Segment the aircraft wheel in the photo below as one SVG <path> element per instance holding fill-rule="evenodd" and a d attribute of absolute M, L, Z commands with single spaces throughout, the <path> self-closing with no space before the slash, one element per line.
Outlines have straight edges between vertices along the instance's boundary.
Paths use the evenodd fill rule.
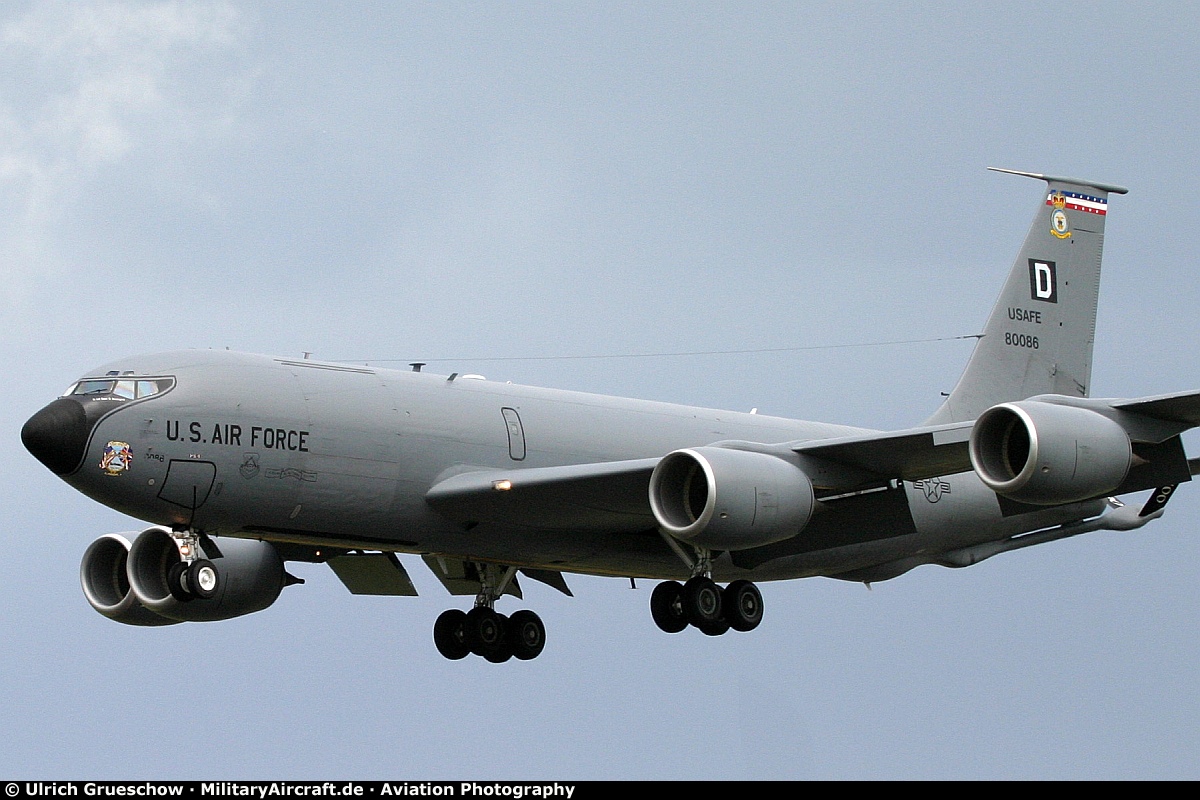
<path fill-rule="evenodd" d="M 683 610 L 683 586 L 676 581 L 666 581 L 657 585 L 653 591 L 650 600 L 650 607 L 653 619 L 658 627 L 663 631 L 669 633 L 679 633 L 688 626 L 688 619 Z"/>
<path fill-rule="evenodd" d="M 705 626 L 722 620 L 722 595 L 720 587 L 708 577 L 696 576 L 687 581 L 683 587 L 682 607 L 689 623 L 701 629 Z"/>
<path fill-rule="evenodd" d="M 763 614 L 763 602 L 760 592 L 754 583 L 746 580 L 738 580 L 731 583 L 723 590 L 722 597 L 725 618 L 732 629 L 743 632 L 753 630 L 761 622 Z"/>
<path fill-rule="evenodd" d="M 472 652 L 465 642 L 465 635 L 464 628 L 467 614 L 459 609 L 451 609 L 442 613 L 436 620 L 433 631 L 434 642 L 440 654 L 451 660 L 460 660 Z"/>
<path fill-rule="evenodd" d="M 219 573 L 213 563 L 205 559 L 198 559 L 192 563 L 188 569 L 187 578 L 188 587 L 197 598 L 204 599 L 211 599 L 217 594 L 220 583 Z"/>
<path fill-rule="evenodd" d="M 514 613 L 508 620 L 508 638 L 511 643 L 513 654 L 518 660 L 530 660 L 537 657 L 543 650 L 545 643 L 545 628 L 539 616 L 534 612 L 527 610 L 521 610 Z"/>
<path fill-rule="evenodd" d="M 492 663 L 504 663 L 514 656 L 514 648 L 512 640 L 508 634 L 509 618 L 502 614 L 497 613 L 496 616 L 500 631 L 500 637 L 495 644 L 485 649 L 483 656 L 486 660 Z"/>
<path fill-rule="evenodd" d="M 167 585 L 173 598 L 180 602 L 188 602 L 195 599 L 187 584 L 187 574 L 189 565 L 181 561 L 172 565 L 168 571 L 167 578 Z"/>
<path fill-rule="evenodd" d="M 723 619 L 712 621 L 696 627 L 703 633 L 708 636 L 720 636 L 727 632 L 731 627 L 729 622 Z"/>
<path fill-rule="evenodd" d="M 486 657 L 487 653 L 498 649 L 504 637 L 504 628 L 499 615 L 492 609 L 483 606 L 479 606 L 466 613 L 464 625 L 464 640 L 472 653 Z"/>

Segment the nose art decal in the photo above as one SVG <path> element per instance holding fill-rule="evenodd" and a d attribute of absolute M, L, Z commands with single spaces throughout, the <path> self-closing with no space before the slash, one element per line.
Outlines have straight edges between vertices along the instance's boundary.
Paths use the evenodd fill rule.
<path fill-rule="evenodd" d="M 131 447 L 127 442 L 111 441 L 106 446 L 102 460 L 99 465 L 108 475 L 113 476 L 119 475 L 131 468 L 133 457 Z"/>

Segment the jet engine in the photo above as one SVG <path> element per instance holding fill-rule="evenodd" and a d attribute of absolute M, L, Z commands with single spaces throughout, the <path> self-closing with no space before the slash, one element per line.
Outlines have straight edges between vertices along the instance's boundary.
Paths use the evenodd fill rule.
<path fill-rule="evenodd" d="M 212 562 L 206 562 L 211 582 L 195 595 L 182 598 L 171 590 L 171 569 L 182 563 L 179 548 L 167 528 L 153 527 L 138 534 L 132 543 L 123 534 L 107 534 L 94 541 L 85 552 L 81 565 L 81 583 L 88 602 L 101 614 L 121 623 L 146 626 L 167 625 L 183 621 L 206 621 L 228 619 L 262 610 L 273 604 L 286 584 L 283 560 L 271 544 L 254 540 L 226 539 L 221 541 L 219 553 L 204 553 Z"/>
<path fill-rule="evenodd" d="M 709 549 L 738 550 L 769 544 L 797 535 L 807 524 L 814 510 L 814 495 L 811 480 L 799 467 L 775 455 L 716 447 L 701 447 L 674 451 L 663 458 L 653 470 L 649 490 L 651 507 L 659 526 L 674 538 Z"/>
<path fill-rule="evenodd" d="M 1125 428 L 1111 419 L 1088 409 L 1037 401 L 1022 401 L 996 405 L 984 412 L 974 424 L 969 445 L 970 460 L 981 481 L 998 494 L 1020 502 L 1041 505 L 1054 505 L 1081 501 L 1106 495 L 1122 484 L 1133 462 L 1131 442 Z"/>
<path fill-rule="evenodd" d="M 94 541 L 86 550 L 81 563 L 80 576 L 83 592 L 90 605 L 97 611 L 107 617 L 121 623 L 142 626 L 160 626 L 177 624 L 180 620 L 166 618 L 145 608 L 131 590 L 127 569 L 130 541 L 125 535 L 113 533 L 102 536 Z"/>

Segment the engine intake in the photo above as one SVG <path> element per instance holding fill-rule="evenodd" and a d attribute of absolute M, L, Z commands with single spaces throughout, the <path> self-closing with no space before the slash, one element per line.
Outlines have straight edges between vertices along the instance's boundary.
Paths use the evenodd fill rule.
<path fill-rule="evenodd" d="M 771 454 L 714 447 L 701 447 L 674 451 L 661 460 L 651 475 L 649 492 L 651 508 L 660 527 L 676 539 L 709 549 L 738 550 L 765 545 L 795 536 L 806 526 L 813 512 L 815 500 L 811 480 L 798 466 Z"/>
<path fill-rule="evenodd" d="M 1022 401 L 996 405 L 982 413 L 973 427 L 969 447 L 971 463 L 982 482 L 998 494 L 1022 502 L 1041 505 L 1053 505 L 1081 501 L 1106 495 L 1122 484 L 1132 464 L 1132 446 L 1127 432 L 1114 420 L 1088 409 L 1036 401 Z"/>
<path fill-rule="evenodd" d="M 140 626 L 160 626 L 177 624 L 180 620 L 166 618 L 144 607 L 131 590 L 127 572 L 128 555 L 131 547 L 129 539 L 123 534 L 106 534 L 92 542 L 85 552 L 81 562 L 80 577 L 83 592 L 90 605 L 102 615 L 121 623 Z"/>
<path fill-rule="evenodd" d="M 184 602 L 173 596 L 168 583 L 168 573 L 181 559 L 178 547 L 170 532 L 163 528 L 150 528 L 139 535 L 130 548 L 127 569 L 129 585 L 137 600 L 147 609 L 166 618 L 179 621 L 208 621 L 228 619 L 262 610 L 273 604 L 286 584 L 283 561 L 270 543 L 255 540 L 221 539 L 219 558 L 213 553 L 206 554 L 212 561 L 218 576 L 214 594 L 211 598 L 200 597 Z"/>

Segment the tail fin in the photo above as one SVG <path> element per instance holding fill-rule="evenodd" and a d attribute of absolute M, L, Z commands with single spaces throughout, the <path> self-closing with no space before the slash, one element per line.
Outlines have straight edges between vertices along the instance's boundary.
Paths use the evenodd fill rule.
<path fill-rule="evenodd" d="M 938 424 L 973 420 L 993 404 L 1051 393 L 1084 398 L 1089 390 L 1108 193 L 1126 194 L 1125 187 L 990 167 L 997 171 L 1045 180 L 1049 187 L 999 298 L 959 382 L 927 424 Z"/>

